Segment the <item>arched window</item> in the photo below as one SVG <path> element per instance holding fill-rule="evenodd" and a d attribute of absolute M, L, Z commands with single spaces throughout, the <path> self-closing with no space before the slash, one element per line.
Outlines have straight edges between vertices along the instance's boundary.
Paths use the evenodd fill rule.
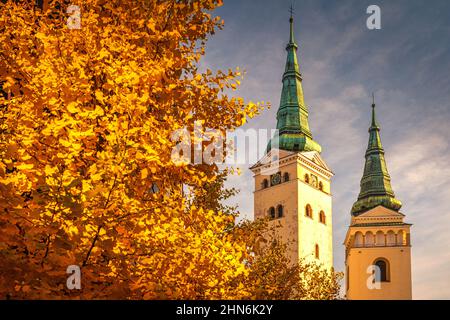
<path fill-rule="evenodd" d="M 326 224 L 326 217 L 324 211 L 320 211 L 319 216 L 319 220 L 321 223 Z"/>
<path fill-rule="evenodd" d="M 363 234 L 360 232 L 356 232 L 355 236 L 354 245 L 356 247 L 363 247 Z"/>
<path fill-rule="evenodd" d="M 402 246 L 406 245 L 406 239 L 405 232 L 402 230 L 400 230 L 397 235 L 397 245 Z"/>
<path fill-rule="evenodd" d="M 264 179 L 262 183 L 262 187 L 263 189 L 268 188 L 269 184 L 267 179 Z"/>
<path fill-rule="evenodd" d="M 373 233 L 369 231 L 365 235 L 365 245 L 368 247 L 372 247 L 374 244 L 374 237 Z"/>
<path fill-rule="evenodd" d="M 277 208 L 277 216 L 278 218 L 282 218 L 284 213 L 283 212 L 283 207 L 282 205 L 278 205 Z"/>
<path fill-rule="evenodd" d="M 306 183 L 309 183 L 310 181 L 309 175 L 307 174 L 305 174 L 304 179 Z"/>
<path fill-rule="evenodd" d="M 269 210 L 269 216 L 271 219 L 275 219 L 275 208 L 273 207 L 272 206 Z"/>
<path fill-rule="evenodd" d="M 378 231 L 376 234 L 376 246 L 385 246 L 386 244 L 385 238 L 385 234 L 381 231 Z"/>
<path fill-rule="evenodd" d="M 310 204 L 307 204 L 305 208 L 305 215 L 310 218 L 312 218 L 313 213 Z"/>
<path fill-rule="evenodd" d="M 379 269 L 380 274 L 379 275 L 379 280 L 382 282 L 389 282 L 390 280 L 390 276 L 389 263 L 386 259 L 382 258 L 377 258 L 379 259 L 375 260 L 374 265 L 378 267 Z"/>
<path fill-rule="evenodd" d="M 310 177 L 310 183 L 313 187 L 318 188 L 318 177 L 315 175 L 311 174 Z"/>
<path fill-rule="evenodd" d="M 391 230 L 389 231 L 388 231 L 386 239 L 387 245 L 388 246 L 395 246 L 396 244 L 396 237 L 395 233 Z"/>
<path fill-rule="evenodd" d="M 323 191 L 323 184 L 321 180 L 319 183 L 319 187 L 318 185 L 320 191 Z"/>
<path fill-rule="evenodd" d="M 319 246 L 317 243 L 315 246 L 315 258 L 318 259 L 319 259 Z"/>
<path fill-rule="evenodd" d="M 285 172 L 284 175 L 284 182 L 288 182 L 289 180 L 289 173 Z"/>

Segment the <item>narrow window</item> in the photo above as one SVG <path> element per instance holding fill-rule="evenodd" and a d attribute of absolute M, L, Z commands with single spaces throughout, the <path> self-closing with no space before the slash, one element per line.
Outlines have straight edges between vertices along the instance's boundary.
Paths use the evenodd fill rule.
<path fill-rule="evenodd" d="M 284 175 L 284 182 L 288 182 L 289 180 L 289 173 L 285 172 Z"/>
<path fill-rule="evenodd" d="M 283 216 L 283 207 L 282 205 L 278 205 L 277 210 L 277 216 L 278 218 L 282 218 Z"/>
<path fill-rule="evenodd" d="M 389 270 L 389 265 L 388 261 L 383 258 L 380 258 L 376 260 L 374 264 L 379 268 L 380 274 L 380 281 L 383 282 L 389 282 L 389 275 L 390 277 Z"/>
<path fill-rule="evenodd" d="M 268 188 L 268 180 L 266 179 L 264 179 L 262 185 L 262 187 L 263 189 Z"/>
<path fill-rule="evenodd" d="M 363 234 L 362 233 L 358 231 L 357 233 L 356 231 L 354 243 L 354 247 L 363 247 L 364 242 L 363 238 Z"/>
<path fill-rule="evenodd" d="M 319 246 L 317 243 L 315 246 L 315 258 L 318 259 L 319 259 Z"/>
<path fill-rule="evenodd" d="M 321 180 L 319 183 L 319 190 L 322 191 L 323 191 L 323 184 Z"/>
<path fill-rule="evenodd" d="M 305 208 L 305 215 L 310 218 L 312 218 L 312 209 L 310 205 L 311 204 L 307 204 Z"/>
<path fill-rule="evenodd" d="M 319 219 L 321 223 L 326 224 L 326 217 L 324 211 L 320 211 L 319 218 Z"/>
<path fill-rule="evenodd" d="M 375 236 L 375 245 L 378 246 L 385 246 L 386 244 L 385 234 L 381 231 L 378 231 Z"/>
<path fill-rule="evenodd" d="M 311 173 L 310 179 L 310 183 L 313 187 L 318 188 L 318 177 L 316 175 L 312 175 Z"/>
<path fill-rule="evenodd" d="M 372 232 L 371 233 L 370 231 L 365 234 L 365 246 L 369 247 L 373 247 L 375 242 L 375 238 Z"/>
<path fill-rule="evenodd" d="M 308 183 L 310 182 L 309 175 L 307 174 L 305 174 L 304 179 L 305 182 Z"/>
<path fill-rule="evenodd" d="M 269 215 L 271 219 L 275 219 L 275 208 L 273 207 L 272 206 L 269 210 Z"/>

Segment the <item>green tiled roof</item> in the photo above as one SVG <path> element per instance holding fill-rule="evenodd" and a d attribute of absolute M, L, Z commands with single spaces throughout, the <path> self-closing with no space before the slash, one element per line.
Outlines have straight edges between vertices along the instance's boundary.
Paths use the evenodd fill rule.
<path fill-rule="evenodd" d="M 279 108 L 277 114 L 277 125 L 278 133 L 269 142 L 266 151 L 267 152 L 274 148 L 291 151 L 316 151 L 321 152 L 321 147 L 313 138 L 309 127 L 308 118 L 308 109 L 304 101 L 302 85 L 302 77 L 300 71 L 297 55 L 297 45 L 294 40 L 293 21 L 292 15 L 290 21 L 290 38 L 286 48 L 287 52 L 287 57 L 285 69 L 282 80 L 283 85 L 282 90 Z"/>
<path fill-rule="evenodd" d="M 376 120 L 375 107 L 375 102 L 372 105 L 372 122 L 369 131 L 369 141 L 367 150 L 365 156 L 365 163 L 364 172 L 361 180 L 358 200 L 354 203 L 351 211 L 352 215 L 356 216 L 373 208 L 379 205 L 397 211 L 401 208 L 402 204 L 396 197 L 391 186 L 391 179 L 387 169 L 384 154 L 384 150 L 382 146 L 380 135 L 380 128 Z"/>

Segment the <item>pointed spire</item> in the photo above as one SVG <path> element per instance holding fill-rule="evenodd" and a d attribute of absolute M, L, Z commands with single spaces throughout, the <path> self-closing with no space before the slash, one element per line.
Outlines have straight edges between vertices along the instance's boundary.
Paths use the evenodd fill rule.
<path fill-rule="evenodd" d="M 376 117 L 376 113 L 375 109 L 376 107 L 374 99 L 374 94 L 372 94 L 372 118 L 371 125 L 369 129 L 369 143 L 368 147 L 367 152 L 378 151 L 384 152 L 381 142 L 380 133 L 379 135 L 380 129 L 380 128 L 377 122 Z"/>
<path fill-rule="evenodd" d="M 384 154 L 384 150 L 381 142 L 380 133 L 380 128 L 377 122 L 376 118 L 374 97 L 372 97 L 372 118 L 371 125 L 369 129 L 369 141 L 365 156 L 365 164 L 363 176 L 360 185 L 360 192 L 357 200 L 354 204 L 351 211 L 352 215 L 356 216 L 379 205 L 398 211 L 401 207 L 401 202 L 396 198 L 391 186 L 391 179 L 387 169 Z"/>
<path fill-rule="evenodd" d="M 302 78 L 297 56 L 297 51 L 298 47 L 294 39 L 294 28 L 293 9 L 291 5 L 290 12 L 290 32 L 289 41 L 286 47 L 287 55 L 285 70 L 282 79 L 283 85 L 279 108 L 277 114 L 277 123 L 278 135 L 273 138 L 268 144 L 266 152 L 270 151 L 272 145 L 280 149 L 292 151 L 314 151 L 321 152 L 321 146 L 314 140 L 310 131 L 308 120 L 308 109 L 304 101 L 302 85 Z M 278 144 L 275 143 L 278 138 Z"/>

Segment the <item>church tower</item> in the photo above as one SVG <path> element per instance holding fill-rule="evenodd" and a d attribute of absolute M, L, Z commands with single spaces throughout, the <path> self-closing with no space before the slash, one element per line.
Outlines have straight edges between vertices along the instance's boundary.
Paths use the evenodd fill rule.
<path fill-rule="evenodd" d="M 380 128 L 377 122 L 375 112 L 375 103 L 372 103 L 372 121 L 369 130 L 369 142 L 365 157 L 365 165 L 358 198 L 351 210 L 351 221 L 344 243 L 346 250 L 346 295 L 348 299 L 381 300 L 407 300 L 412 298 L 411 267 L 410 224 L 404 222 L 404 215 L 399 212 L 402 205 L 400 201 L 395 198 L 385 160 L 384 153 L 380 138 Z"/>
<path fill-rule="evenodd" d="M 301 259 L 308 261 L 314 261 L 329 269 L 333 266 L 332 243 L 332 198 L 330 188 L 330 180 L 333 174 L 321 156 L 321 146 L 314 140 L 309 127 L 308 118 L 308 108 L 304 100 L 302 85 L 302 78 L 297 57 L 297 51 L 298 47 L 294 39 L 293 18 L 291 14 L 290 21 L 290 37 L 286 48 L 287 52 L 287 59 L 282 81 L 282 90 L 279 108 L 277 114 L 277 131 L 268 144 L 265 155 L 260 161 L 250 168 L 254 174 L 255 187 L 254 198 L 255 219 L 267 217 L 271 219 L 270 223 L 280 225 L 277 229 L 278 234 L 288 245 L 288 252 L 291 262 L 295 263 Z"/>

